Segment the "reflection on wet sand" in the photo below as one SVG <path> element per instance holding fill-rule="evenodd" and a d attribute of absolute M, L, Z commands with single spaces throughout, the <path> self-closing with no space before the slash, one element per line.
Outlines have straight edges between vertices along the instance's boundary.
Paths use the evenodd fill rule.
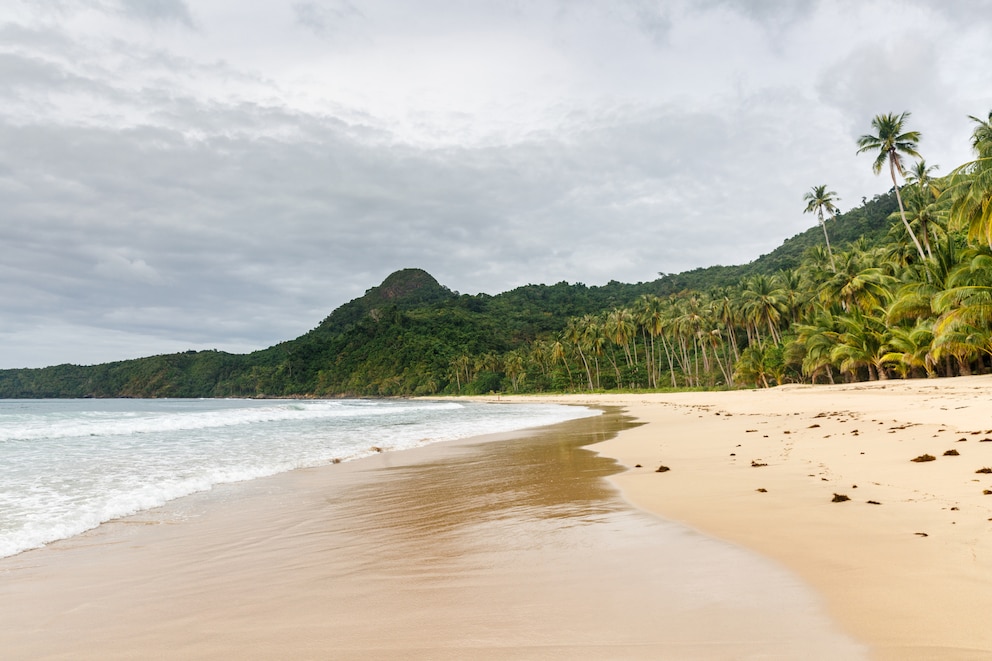
<path fill-rule="evenodd" d="M 11 658 L 200 658 L 471 659 L 615 659 L 862 658 L 862 649 L 833 630 L 810 593 L 787 574 L 766 561 L 629 507 L 605 479 L 622 468 L 585 448 L 635 424 L 616 409 L 605 414 L 498 440 L 436 446 L 246 483 L 157 512 L 158 521 L 178 525 L 106 526 L 90 535 L 0 563 L 0 645 Z"/>

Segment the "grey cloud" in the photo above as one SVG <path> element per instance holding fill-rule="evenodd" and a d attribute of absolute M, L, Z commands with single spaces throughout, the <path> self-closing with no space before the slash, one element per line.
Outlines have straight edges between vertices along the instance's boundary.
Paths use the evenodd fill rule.
<path fill-rule="evenodd" d="M 823 72 L 818 83 L 819 96 L 826 103 L 842 109 L 852 122 L 867 129 L 870 118 L 881 113 L 900 112 L 934 104 L 949 96 L 949 91 L 942 78 L 936 45 L 922 34 L 904 34 L 878 45 L 866 45 L 853 51 L 847 56 Z"/>
<path fill-rule="evenodd" d="M 617 64 L 564 81 L 594 93 L 561 100 L 528 134 L 462 144 L 453 138 L 486 121 L 454 102 L 444 116 L 397 112 L 398 121 L 419 122 L 446 138 L 429 147 L 405 143 L 373 109 L 341 108 L 335 98 L 317 98 L 318 111 L 292 107 L 292 97 L 318 93 L 297 87 L 277 70 L 255 70 L 210 51 L 183 50 L 191 35 L 162 30 L 154 48 L 139 41 L 72 37 L 68 27 L 0 27 L 0 137 L 0 194 L 5 203 L 0 239 L 6 250 L 0 270 L 0 367 L 30 359 L 89 362 L 189 348 L 256 349 L 300 334 L 399 267 L 422 267 L 456 291 L 496 293 L 527 282 L 649 280 L 657 273 L 752 259 L 814 222 L 802 213 L 802 194 L 813 184 L 826 183 L 851 203 L 886 188 L 855 155 L 850 133 L 864 132 L 876 112 L 911 110 L 928 136 L 927 118 L 947 109 L 933 96 L 954 96 L 949 69 L 933 39 L 891 46 L 865 41 L 843 45 L 832 69 L 792 72 L 784 58 L 775 78 L 788 82 L 727 91 L 725 77 L 682 85 L 677 100 L 662 85 L 683 83 L 678 65 L 659 83 L 655 65 L 681 63 L 671 41 L 686 8 L 707 12 L 723 7 L 719 31 L 745 25 L 737 16 L 786 32 L 810 10 L 732 1 L 680 5 L 633 0 L 608 11 L 600 4 L 491 3 L 484 12 L 499 34 L 514 35 L 515 21 L 528 21 L 523 39 L 542 40 L 535 57 L 568 57 L 607 21 L 611 38 L 654 36 L 654 47 L 628 51 L 648 61 Z M 299 26 L 334 38 L 304 41 L 321 58 L 338 49 L 339 25 L 392 36 L 408 8 L 389 13 L 387 32 L 377 32 L 373 13 L 358 17 L 355 4 L 311 1 L 292 7 Z M 466 4 L 433 2 L 430 36 L 402 35 L 425 48 L 461 24 L 479 25 L 479 15 Z M 134 20 L 181 23 L 190 11 L 181 3 L 131 5 Z M 565 66 L 548 68 L 565 76 L 592 52 L 610 53 L 611 43 L 597 43 Z M 401 54 L 376 51 L 367 65 L 373 89 L 376 64 Z M 125 4 L 94 0 L 88 4 L 118 17 Z M 500 99 L 509 121 L 517 121 L 514 102 Z M 694 74 L 720 68 L 693 60 Z M 970 75 L 988 76 L 980 62 Z M 58 339 L 82 353 L 75 359 Z M 210 41 L 206 28 L 193 41 Z"/>
<path fill-rule="evenodd" d="M 353 24 L 353 20 L 363 18 L 363 14 L 349 0 L 310 0 L 303 2 L 297 2 L 292 5 L 297 23 L 313 32 L 317 37 L 328 38 L 336 36 L 341 32 L 343 26 Z"/>
<path fill-rule="evenodd" d="M 657 114 L 576 135 L 567 141 L 549 138 L 509 147 L 430 149 L 362 143 L 347 134 L 339 122 L 285 114 L 279 121 L 300 123 L 306 142 L 231 135 L 192 141 L 176 131 L 146 128 L 128 130 L 57 128 L 0 131 L 2 154 L 21 153 L 21 163 L 0 160 L 22 192 L 9 197 L 8 216 L 14 225 L 31 229 L 9 239 L 32 249 L 12 265 L 15 295 L 34 296 L 34 307 L 76 323 L 134 333 L 266 345 L 306 331 L 336 306 L 359 294 L 394 269 L 423 266 L 454 290 L 495 292 L 530 281 L 584 280 L 593 285 L 612 279 L 651 279 L 655 273 L 705 264 L 721 254 L 708 245 L 711 228 L 726 221 L 719 215 L 704 217 L 718 193 L 744 194 L 727 180 L 732 161 L 728 122 Z M 251 125 L 254 107 L 232 107 L 224 115 L 236 125 Z M 698 186 L 684 173 L 710 171 L 713 186 Z M 756 226 L 741 213 L 740 236 L 755 233 Z M 758 195 L 751 191 L 741 205 L 758 207 Z"/>
<path fill-rule="evenodd" d="M 807 18 L 815 12 L 821 0 L 813 0 L 798 2 L 794 0 L 694 0 L 688 5 L 694 9 L 727 8 L 768 28 L 778 31 Z"/>
<path fill-rule="evenodd" d="M 177 23 L 189 27 L 194 27 L 193 18 L 184 0 L 119 0 L 122 13 L 129 18 L 152 23 Z"/>

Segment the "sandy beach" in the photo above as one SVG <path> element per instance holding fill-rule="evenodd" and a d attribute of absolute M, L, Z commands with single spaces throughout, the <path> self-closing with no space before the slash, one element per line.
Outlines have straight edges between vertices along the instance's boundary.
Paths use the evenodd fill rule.
<path fill-rule="evenodd" d="M 757 551 L 796 572 L 827 599 L 829 613 L 848 631 L 871 646 L 873 659 L 992 659 L 992 425 L 992 375 L 936 380 L 892 381 L 830 386 L 785 386 L 769 390 L 678 394 L 575 396 L 572 401 L 622 404 L 636 419 L 649 423 L 594 448 L 630 467 L 641 466 L 610 478 L 635 505 L 708 534 Z M 671 470 L 655 472 L 662 464 Z"/>
<path fill-rule="evenodd" d="M 605 407 L 605 415 L 505 437 L 442 444 L 218 488 L 0 562 L 0 647 L 10 659 L 246 658 L 425 659 L 975 659 L 992 657 L 992 493 L 992 451 L 991 376 L 934 381 L 891 382 L 712 393 L 598 395 L 539 398 Z"/>

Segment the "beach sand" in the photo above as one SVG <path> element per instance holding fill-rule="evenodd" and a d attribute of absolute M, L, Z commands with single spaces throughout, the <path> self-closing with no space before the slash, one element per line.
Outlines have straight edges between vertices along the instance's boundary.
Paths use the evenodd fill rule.
<path fill-rule="evenodd" d="M 710 409 L 617 399 L 642 421 L 665 420 L 642 425 L 619 411 L 517 435 L 438 445 L 227 486 L 97 528 L 89 533 L 0 561 L 0 647 L 4 659 L 570 659 L 866 659 L 866 649 L 825 614 L 823 599 L 787 569 L 765 558 L 632 507 L 606 479 L 616 480 L 633 502 L 666 511 L 672 494 L 702 489 L 711 505 L 719 495 L 704 488 L 711 480 L 706 458 L 667 442 L 669 421 L 682 421 L 685 434 L 723 454 L 737 427 Z M 718 486 L 755 512 L 767 511 L 779 489 L 772 466 L 765 469 L 770 492 L 758 501 L 745 479 L 738 494 L 728 485 Z M 604 441 L 598 448 L 628 461 L 671 462 L 671 473 L 625 469 L 613 459 L 580 446 Z M 685 504 L 667 512 L 705 530 L 709 521 L 683 515 L 693 509 Z M 905 539 L 906 545 L 941 542 L 935 525 L 929 539 Z M 786 557 L 785 563 L 804 573 L 804 561 Z M 714 524 L 711 531 L 728 540 L 734 538 Z M 651 498 L 668 492 L 660 509 Z M 759 544 L 751 544 L 771 557 L 781 557 Z M 806 505 L 815 519 L 818 498 Z M 911 575 L 895 583 L 898 592 Z"/>
<path fill-rule="evenodd" d="M 934 380 L 892 381 L 830 386 L 784 386 L 768 390 L 703 393 L 574 396 L 566 401 L 621 405 L 638 420 L 648 423 L 593 448 L 629 467 L 642 466 L 610 478 L 635 505 L 710 535 L 755 550 L 793 570 L 827 599 L 829 614 L 856 638 L 871 644 L 873 658 L 887 660 L 955 660 L 992 658 L 992 473 L 979 472 L 992 466 L 992 375 Z M 927 454 L 935 460 L 913 462 Z M 835 493 L 850 500 L 834 502 Z M 671 470 L 655 473 L 661 464 Z"/>

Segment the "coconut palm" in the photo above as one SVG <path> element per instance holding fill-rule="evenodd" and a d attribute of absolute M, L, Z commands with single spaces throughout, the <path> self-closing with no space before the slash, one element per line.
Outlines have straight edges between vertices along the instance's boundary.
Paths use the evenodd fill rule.
<path fill-rule="evenodd" d="M 985 242 L 992 249 L 992 110 L 987 120 L 982 120 L 972 116 L 968 117 L 977 124 L 972 133 L 972 146 L 977 155 L 976 159 L 957 168 L 952 174 L 950 188 L 953 192 L 953 201 L 951 209 L 951 218 L 955 226 L 967 228 L 969 240 Z"/>
<path fill-rule="evenodd" d="M 921 261 L 926 259 L 923 247 L 913 231 L 908 221 L 896 177 L 896 172 L 905 177 L 903 162 L 903 156 L 921 158 L 916 148 L 921 136 L 918 131 L 904 131 L 904 124 L 910 115 L 908 111 L 897 116 L 893 114 L 877 115 L 872 121 L 872 126 L 875 130 L 875 134 L 867 134 L 859 137 L 857 153 L 877 151 L 878 153 L 873 164 L 873 170 L 877 175 L 887 161 L 895 191 L 902 221 L 919 254 Z"/>
<path fill-rule="evenodd" d="M 944 335 L 962 327 L 971 328 L 992 328 L 992 256 L 986 252 L 971 249 L 973 257 L 962 262 L 948 277 L 947 288 L 935 295 L 933 299 L 933 309 L 940 314 L 934 328 L 936 345 L 942 344 Z"/>
<path fill-rule="evenodd" d="M 761 344 L 759 329 L 767 325 L 773 344 L 779 344 L 779 324 L 787 306 L 787 299 L 781 288 L 770 278 L 762 274 L 758 274 L 747 279 L 743 282 L 742 301 L 744 311 L 754 331 L 759 345 Z"/>
<path fill-rule="evenodd" d="M 590 391 L 594 390 L 594 386 L 591 368 L 583 350 L 589 330 L 590 325 L 595 324 L 595 321 L 591 315 L 586 315 L 581 319 L 573 318 L 569 320 L 564 332 L 563 337 L 569 345 L 575 349 L 579 357 L 587 377 L 587 384 Z"/>
<path fill-rule="evenodd" d="M 819 308 L 808 323 L 797 325 L 796 329 L 798 333 L 796 344 L 801 346 L 803 353 L 801 364 L 802 371 L 815 383 L 817 376 L 821 373 L 825 373 L 830 383 L 834 383 L 832 365 L 831 352 L 838 343 L 841 330 L 840 324 L 829 309 Z"/>
<path fill-rule="evenodd" d="M 828 254 L 830 258 L 831 267 L 834 268 L 834 262 L 827 229 L 825 225 L 824 214 L 825 210 L 834 220 L 838 210 L 834 203 L 840 199 L 836 197 L 836 192 L 832 191 L 828 191 L 826 185 L 819 185 L 813 187 L 810 191 L 805 194 L 803 199 L 808 203 L 803 213 L 816 213 L 818 218 L 819 223 L 823 231 Z"/>
<path fill-rule="evenodd" d="M 892 365 L 901 378 L 910 377 L 924 371 L 929 378 L 936 377 L 931 351 L 933 340 L 932 319 L 920 319 L 914 327 L 897 327 L 891 328 L 888 340 L 888 351 L 881 359 L 883 363 Z"/>
<path fill-rule="evenodd" d="M 854 375 L 861 366 L 867 368 L 869 380 L 888 379 L 885 367 L 885 357 L 889 352 L 888 342 L 890 338 L 890 332 L 883 319 L 884 311 L 880 308 L 875 308 L 866 312 L 857 307 L 852 313 L 837 317 L 844 331 L 838 336 L 838 342 L 831 351 L 831 360 L 839 364 L 842 371 Z"/>
<path fill-rule="evenodd" d="M 938 166 L 930 166 L 922 159 L 911 168 L 906 180 L 912 191 L 909 199 L 910 215 L 914 216 L 910 220 L 911 227 L 914 221 L 919 222 L 920 234 L 928 257 L 932 258 L 931 235 L 940 211 L 937 204 L 941 192 L 934 179 L 932 173 L 937 170 Z"/>

